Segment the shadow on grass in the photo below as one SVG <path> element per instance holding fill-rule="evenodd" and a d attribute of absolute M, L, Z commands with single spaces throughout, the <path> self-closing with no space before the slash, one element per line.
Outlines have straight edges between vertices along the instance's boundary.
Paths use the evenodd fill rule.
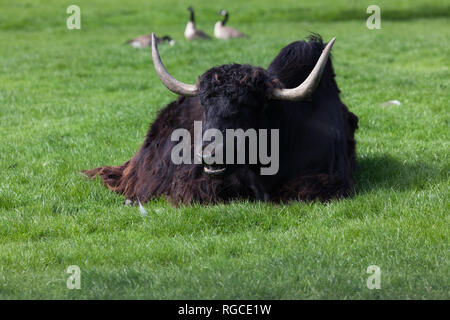
<path fill-rule="evenodd" d="M 367 6 L 362 7 L 362 6 L 339 10 L 334 8 L 319 10 L 316 8 L 306 8 L 302 7 L 294 8 L 282 8 L 276 9 L 270 8 L 270 11 L 265 9 L 260 9 L 257 15 L 264 17 L 264 20 L 273 21 L 278 21 L 278 20 L 295 22 L 300 21 L 331 22 L 353 20 L 358 20 L 365 21 L 369 15 L 366 11 Z M 450 13 L 449 6 L 442 5 L 428 6 L 420 6 L 401 9 L 385 8 L 381 7 L 381 17 L 382 21 L 404 21 L 418 19 L 429 19 L 450 17 Z"/>
<path fill-rule="evenodd" d="M 421 189 L 431 182 L 439 182 L 445 180 L 439 168 L 422 162 L 410 163 L 406 161 L 400 161 L 389 156 L 383 155 L 358 159 L 358 167 L 356 173 L 356 193 L 372 192 L 382 189 L 392 189 L 396 191 L 402 191 L 416 189 Z"/>

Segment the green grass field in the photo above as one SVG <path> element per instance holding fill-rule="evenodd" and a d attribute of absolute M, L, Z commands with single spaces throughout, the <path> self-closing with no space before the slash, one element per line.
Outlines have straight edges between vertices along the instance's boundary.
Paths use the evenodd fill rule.
<path fill-rule="evenodd" d="M 204 1 L 69 1 L 1 0 L 0 8 L 0 299 L 7 299 L 200 299 L 450 299 L 449 232 L 449 123 L 450 7 L 446 0 L 352 1 Z M 164 106 L 177 97 L 161 84 L 153 69 L 150 50 L 124 46 L 126 39 L 152 32 L 171 35 L 176 41 L 175 47 L 160 45 L 160 52 L 169 71 L 181 81 L 192 82 L 211 66 L 235 62 L 267 67 L 281 48 L 293 41 L 303 39 L 311 32 L 320 33 L 325 40 L 338 37 L 332 54 L 343 102 L 361 119 L 357 139 L 358 163 L 356 194 L 349 199 L 327 203 L 294 203 L 289 205 L 237 202 L 228 205 L 175 207 L 162 200 L 146 203 L 147 217 L 142 216 L 137 207 L 125 207 L 123 197 L 108 191 L 99 180 L 87 181 L 78 171 L 102 165 L 118 165 L 129 159 L 142 143 L 149 125 Z M 196 10 L 197 26 L 211 34 L 219 9 L 226 8 L 230 13 L 229 24 L 252 36 L 244 40 L 187 42 L 183 36 L 190 3 Z M 68 30 L 66 9 L 71 3 L 81 6 L 81 30 Z M 368 4 L 378 4 L 381 8 L 381 30 L 367 30 Z M 369 290 L 366 285 L 368 265 L 378 265 L 381 270 L 381 290 Z M 68 290 L 66 268 L 77 264 L 81 270 L 81 290 Z M 383 106 L 384 102 L 395 99 L 401 102 L 401 106 Z"/>

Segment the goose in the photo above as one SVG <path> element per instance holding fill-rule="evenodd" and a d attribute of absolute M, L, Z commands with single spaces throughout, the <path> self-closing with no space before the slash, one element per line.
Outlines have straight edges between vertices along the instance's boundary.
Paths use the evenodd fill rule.
<path fill-rule="evenodd" d="M 227 11 L 226 10 L 222 10 L 217 14 L 224 16 L 224 20 L 216 22 L 214 29 L 214 34 L 216 38 L 221 39 L 237 38 L 241 37 L 245 37 L 246 35 L 233 28 L 224 25 L 227 23 L 229 15 Z"/>
<path fill-rule="evenodd" d="M 135 48 L 141 48 L 151 46 L 152 40 L 152 35 L 144 35 L 137 37 L 126 42 L 128 44 Z M 176 43 L 175 42 L 170 36 L 166 35 L 161 38 L 155 36 L 155 38 L 158 44 L 162 43 L 166 41 L 172 46 Z"/>
<path fill-rule="evenodd" d="M 210 39 L 210 36 L 208 35 L 204 32 L 196 28 L 195 25 L 194 9 L 191 6 L 187 8 L 190 12 L 190 19 L 187 24 L 186 27 L 184 34 L 186 39 L 190 40 L 199 39 Z"/>

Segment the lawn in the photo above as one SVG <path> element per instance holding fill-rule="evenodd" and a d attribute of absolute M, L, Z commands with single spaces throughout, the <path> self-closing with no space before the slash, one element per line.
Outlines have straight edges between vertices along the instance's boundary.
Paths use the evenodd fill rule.
<path fill-rule="evenodd" d="M 376 1 L 381 8 L 381 30 L 368 30 L 366 8 L 375 1 L 260 1 L 119 1 L 1 0 L 0 8 L 0 299 L 200 299 L 450 299 L 449 230 L 449 195 L 450 7 L 446 0 Z M 348 199 L 326 203 L 296 203 L 281 205 L 240 201 L 225 205 L 173 207 L 163 199 L 144 204 L 147 215 L 142 215 L 137 207 L 124 207 L 124 198 L 107 190 L 99 180 L 88 181 L 78 171 L 102 165 L 118 165 L 129 159 L 142 143 L 149 125 L 164 106 L 177 97 L 161 84 L 153 69 L 150 50 L 132 48 L 123 44 L 127 39 L 152 32 L 171 35 L 177 43 L 174 47 L 160 45 L 160 52 L 169 71 L 181 81 L 191 82 L 212 66 L 233 62 L 246 63 L 266 67 L 283 47 L 293 41 L 306 38 L 310 32 L 320 33 L 325 40 L 337 37 L 333 50 L 333 60 L 342 99 L 361 121 L 356 137 L 359 168 L 355 195 Z M 218 9 L 225 8 L 230 12 L 229 24 L 250 35 L 247 39 L 188 42 L 182 37 L 190 3 L 196 10 L 197 25 L 211 35 Z M 68 30 L 66 8 L 73 3 L 81 7 L 81 30 Z M 66 285 L 70 264 L 81 268 L 81 290 L 69 290 Z M 380 266 L 382 288 L 370 290 L 366 284 L 369 265 Z M 384 106 L 384 101 L 400 100 L 401 105 Z"/>

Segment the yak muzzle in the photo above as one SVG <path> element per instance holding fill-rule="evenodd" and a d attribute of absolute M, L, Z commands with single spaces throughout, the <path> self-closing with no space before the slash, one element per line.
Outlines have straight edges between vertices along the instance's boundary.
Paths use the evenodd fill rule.
<path fill-rule="evenodd" d="M 219 175 L 223 174 L 226 170 L 226 167 L 222 165 L 218 165 L 214 163 L 210 163 L 211 161 L 210 159 L 214 156 L 212 155 L 202 154 L 197 153 L 197 156 L 201 158 L 204 166 L 204 172 L 209 175 Z"/>
<path fill-rule="evenodd" d="M 204 166 L 204 172 L 209 175 L 220 175 L 224 173 L 226 169 L 226 167 L 218 167 L 208 166 Z"/>

